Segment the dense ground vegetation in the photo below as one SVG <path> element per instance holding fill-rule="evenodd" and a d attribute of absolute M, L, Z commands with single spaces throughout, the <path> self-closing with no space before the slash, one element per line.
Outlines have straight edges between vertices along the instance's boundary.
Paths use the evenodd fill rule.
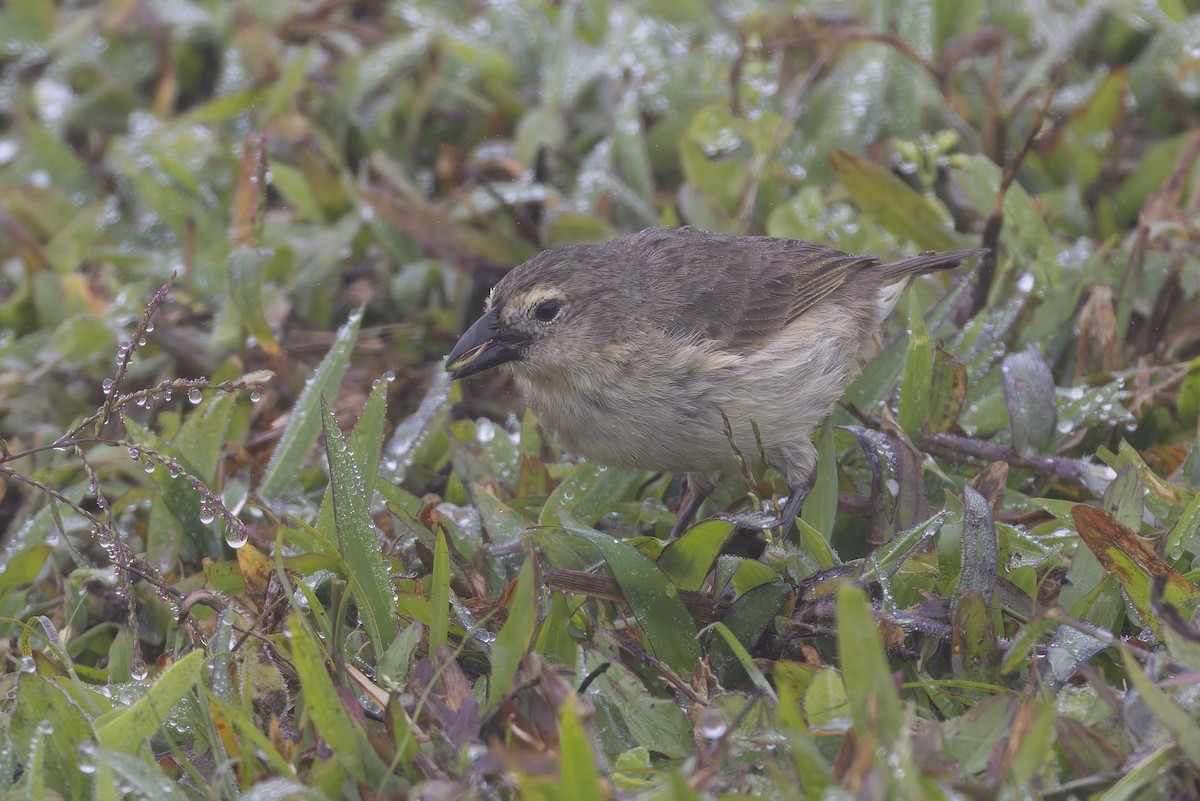
<path fill-rule="evenodd" d="M 0 2 L 0 790 L 6 798 L 694 798 L 749 794 L 770 798 L 1195 798 L 1200 791 L 1200 453 L 1196 447 L 1200 404 L 1200 9 L 1194 0 L 863 0 L 853 3 L 688 0 L 123 2 Z M 760 469 L 749 494 L 728 491 L 684 537 L 666 545 L 680 493 L 678 477 L 608 470 L 564 455 L 498 375 L 450 387 L 439 362 L 504 270 L 546 247 L 681 222 L 721 231 L 797 237 L 894 259 L 926 248 L 991 247 L 978 269 L 924 278 L 904 298 L 878 352 L 818 437 L 822 470 L 796 531 L 745 532 L 720 515 L 769 507 L 784 486 Z"/>

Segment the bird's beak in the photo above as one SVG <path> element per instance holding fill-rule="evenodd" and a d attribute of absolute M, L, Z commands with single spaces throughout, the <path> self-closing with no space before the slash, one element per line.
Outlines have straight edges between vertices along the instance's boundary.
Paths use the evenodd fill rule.
<path fill-rule="evenodd" d="M 452 380 L 466 377 L 521 357 L 519 346 L 525 342 L 525 337 L 507 330 L 503 327 L 495 308 L 482 316 L 465 332 L 446 358 L 446 369 L 451 372 Z"/>

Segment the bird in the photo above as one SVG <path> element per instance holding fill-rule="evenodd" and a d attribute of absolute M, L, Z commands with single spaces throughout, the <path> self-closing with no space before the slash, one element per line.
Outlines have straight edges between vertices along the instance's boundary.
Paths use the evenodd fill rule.
<path fill-rule="evenodd" d="M 815 481 L 817 451 L 810 437 L 860 371 L 880 326 L 913 276 L 952 268 L 986 251 L 970 249 L 925 253 L 890 263 L 795 239 L 721 234 L 689 226 L 649 229 L 598 244 L 576 244 L 550 248 L 508 271 L 491 291 L 482 314 L 459 339 L 445 360 L 453 380 L 496 368 L 508 369 L 535 417 L 568 452 L 607 466 L 686 474 L 687 489 L 670 538 L 685 531 L 703 503 L 724 477 L 741 475 L 738 458 L 762 456 L 784 476 L 790 492 L 774 523 L 790 529 Z"/>

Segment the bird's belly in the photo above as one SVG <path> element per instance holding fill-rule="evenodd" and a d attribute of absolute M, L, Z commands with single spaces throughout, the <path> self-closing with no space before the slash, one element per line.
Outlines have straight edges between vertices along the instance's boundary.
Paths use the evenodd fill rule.
<path fill-rule="evenodd" d="M 733 450 L 724 432 L 720 412 L 712 402 L 701 397 L 683 397 L 657 382 L 626 382 L 627 389 L 592 387 L 586 390 L 574 389 L 563 391 L 528 385 L 523 387 L 525 397 L 537 418 L 568 451 L 611 466 L 678 472 L 720 471 L 734 464 Z"/>

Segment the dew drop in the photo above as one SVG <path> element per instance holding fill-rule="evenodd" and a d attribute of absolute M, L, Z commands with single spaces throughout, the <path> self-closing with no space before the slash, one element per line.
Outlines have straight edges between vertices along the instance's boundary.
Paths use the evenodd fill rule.
<path fill-rule="evenodd" d="M 115 383 L 114 379 L 110 378 L 106 378 L 102 383 L 102 391 L 106 396 L 111 394 L 115 387 Z"/>
<path fill-rule="evenodd" d="M 202 399 L 202 394 L 198 387 L 191 387 L 186 394 L 189 402 L 194 405 L 199 403 Z"/>
<path fill-rule="evenodd" d="M 395 381 L 396 375 L 394 371 L 389 370 L 384 373 L 384 379 L 389 383 Z"/>
<path fill-rule="evenodd" d="M 212 506 L 206 502 L 201 504 L 198 517 L 200 522 L 206 525 L 211 523 L 215 520 L 216 512 Z"/>
<path fill-rule="evenodd" d="M 145 331 L 148 333 L 155 331 L 155 326 L 153 322 L 149 322 L 146 324 Z"/>
<path fill-rule="evenodd" d="M 144 461 L 143 466 L 144 471 L 148 474 L 153 473 L 156 466 L 154 462 L 148 458 Z"/>
<path fill-rule="evenodd" d="M 147 344 L 147 340 L 144 336 L 140 336 L 138 340 L 138 345 L 143 347 Z"/>
<path fill-rule="evenodd" d="M 225 534 L 225 541 L 231 548 L 238 549 L 244 546 L 248 540 L 248 529 L 239 521 L 233 525 L 227 526 Z"/>
<path fill-rule="evenodd" d="M 719 711 L 711 707 L 707 707 L 700 712 L 698 722 L 698 728 L 701 734 L 710 739 L 716 739 L 722 737 L 726 732 L 728 727 L 724 715 Z"/>
<path fill-rule="evenodd" d="M 260 391 L 256 390 L 252 390 L 249 397 L 251 403 L 258 403 L 261 399 L 262 396 Z"/>
<path fill-rule="evenodd" d="M 128 450 L 130 458 L 135 461 L 140 461 L 141 457 L 140 449 L 136 446 L 130 446 Z"/>

